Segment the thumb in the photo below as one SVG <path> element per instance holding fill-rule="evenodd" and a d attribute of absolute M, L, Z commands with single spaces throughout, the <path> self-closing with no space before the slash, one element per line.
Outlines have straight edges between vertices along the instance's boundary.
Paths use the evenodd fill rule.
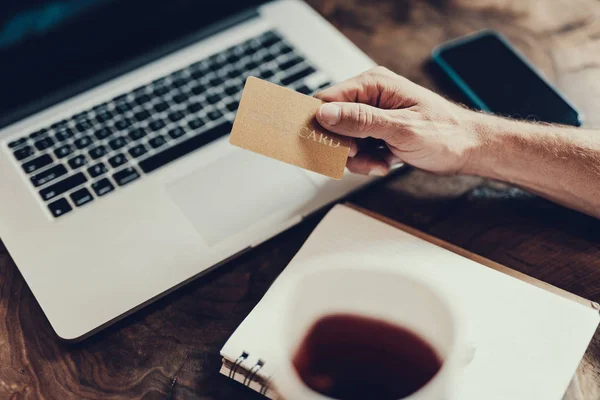
<path fill-rule="evenodd" d="M 391 118 L 388 111 L 362 103 L 336 102 L 322 104 L 316 114 L 317 121 L 325 128 L 335 133 L 356 138 L 362 138 L 371 137 L 381 139 L 386 136 L 387 132 L 390 127 Z"/>

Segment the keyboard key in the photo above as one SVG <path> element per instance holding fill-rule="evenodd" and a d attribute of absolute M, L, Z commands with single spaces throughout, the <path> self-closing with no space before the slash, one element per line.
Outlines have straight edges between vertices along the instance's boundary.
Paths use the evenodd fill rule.
<path fill-rule="evenodd" d="M 328 81 L 329 82 L 325 82 L 320 85 L 319 85 L 318 89 L 323 89 L 331 85 L 332 83 Z"/>
<path fill-rule="evenodd" d="M 282 79 L 281 81 L 284 86 L 287 86 L 308 76 L 315 72 L 316 72 L 315 69 L 309 66 L 297 72 Z"/>
<path fill-rule="evenodd" d="M 113 150 L 117 150 L 125 146 L 127 142 L 126 141 L 124 138 L 120 137 L 119 137 L 109 141 L 109 145 Z"/>
<path fill-rule="evenodd" d="M 258 66 L 258 64 L 257 63 L 253 61 L 248 61 L 244 66 L 244 68 L 248 71 L 256 69 Z"/>
<path fill-rule="evenodd" d="M 182 78 L 178 79 L 177 79 L 172 82 L 172 86 L 177 88 L 181 88 L 181 87 L 186 85 L 187 84 L 187 80 L 185 79 L 180 79 Z"/>
<path fill-rule="evenodd" d="M 127 162 L 127 157 L 123 154 L 118 154 L 112 157 L 108 160 L 111 166 L 114 168 L 118 167 L 122 165 Z"/>
<path fill-rule="evenodd" d="M 41 137 L 47 133 L 48 131 L 48 130 L 44 128 L 44 129 L 39 130 L 30 134 L 29 137 L 33 139 Z"/>
<path fill-rule="evenodd" d="M 237 101 L 231 101 L 226 104 L 226 108 L 230 111 L 235 111 L 237 110 L 239 106 L 239 102 Z"/>
<path fill-rule="evenodd" d="M 126 112 L 131 110 L 132 108 L 130 104 L 126 102 L 122 102 L 116 104 L 115 108 L 117 112 L 117 113 L 122 114 L 126 113 Z"/>
<path fill-rule="evenodd" d="M 79 168 L 87 164 L 88 160 L 86 156 L 84 155 L 77 155 L 69 160 L 68 163 L 70 167 L 74 170 Z"/>
<path fill-rule="evenodd" d="M 76 130 L 80 132 L 84 132 L 92 128 L 92 124 L 87 120 L 82 120 L 75 124 L 75 126 Z"/>
<path fill-rule="evenodd" d="M 172 146 L 161 152 L 151 156 L 139 163 L 140 168 L 146 173 L 151 172 L 171 162 L 196 150 L 204 145 L 230 133 L 232 126 L 230 122 L 224 122 L 206 131 L 189 139 Z"/>
<path fill-rule="evenodd" d="M 249 40 L 248 41 L 248 46 L 254 51 L 256 51 L 261 48 L 262 42 L 257 39 L 257 38 L 253 38 Z"/>
<path fill-rule="evenodd" d="M 146 94 L 140 94 L 142 95 L 137 96 L 134 101 L 139 105 L 143 105 L 144 104 L 151 100 L 151 98 Z"/>
<path fill-rule="evenodd" d="M 195 95 L 197 95 L 201 94 L 205 92 L 207 88 L 203 85 L 198 83 L 191 88 L 191 92 Z"/>
<path fill-rule="evenodd" d="M 72 146 L 67 144 L 58 148 L 54 151 L 55 156 L 60 159 L 65 157 L 73 153 L 74 149 Z"/>
<path fill-rule="evenodd" d="M 113 175 L 113 179 L 116 181 L 119 186 L 123 186 L 139 178 L 140 176 L 137 170 L 132 167 L 128 167 L 118 172 Z"/>
<path fill-rule="evenodd" d="M 272 45 L 281 41 L 281 39 L 278 35 L 271 31 L 267 32 L 261 36 L 259 40 L 261 40 L 263 48 L 266 48 L 272 46 Z"/>
<path fill-rule="evenodd" d="M 87 188 L 83 188 L 74 192 L 70 195 L 71 199 L 76 206 L 80 207 L 92 201 L 93 200 L 93 196 L 92 195 Z"/>
<path fill-rule="evenodd" d="M 173 79 L 180 79 L 186 76 L 186 71 L 185 69 L 181 69 L 171 73 L 172 80 Z"/>
<path fill-rule="evenodd" d="M 292 48 L 286 45 L 281 46 L 278 51 L 281 54 L 286 54 L 292 52 L 293 50 Z"/>
<path fill-rule="evenodd" d="M 96 115 L 96 121 L 100 123 L 104 123 L 112 119 L 113 118 L 113 114 L 110 112 L 106 110 L 105 111 L 99 112 Z"/>
<path fill-rule="evenodd" d="M 259 77 L 260 77 L 263 79 L 267 80 L 273 77 L 274 76 L 274 72 L 273 71 L 269 69 L 265 69 L 259 73 Z"/>
<path fill-rule="evenodd" d="M 65 120 L 62 120 L 52 124 L 51 127 L 53 129 L 58 130 L 68 126 L 68 120 L 64 119 Z"/>
<path fill-rule="evenodd" d="M 129 134 L 129 136 L 132 141 L 136 141 L 146 136 L 146 131 L 142 128 L 135 128 L 137 129 L 133 129 Z"/>
<path fill-rule="evenodd" d="M 283 71 L 291 68 L 297 65 L 303 61 L 303 59 L 299 57 L 294 57 L 292 58 L 279 64 L 279 69 Z"/>
<path fill-rule="evenodd" d="M 40 194 L 43 200 L 47 201 L 52 199 L 86 182 L 88 180 L 82 172 L 76 174 L 54 184 L 40 191 Z"/>
<path fill-rule="evenodd" d="M 222 84 L 223 84 L 223 79 L 219 77 L 214 77 L 209 80 L 209 85 L 215 87 L 213 86 L 218 86 Z"/>
<path fill-rule="evenodd" d="M 132 93 L 136 96 L 142 95 L 146 93 L 146 86 L 142 86 L 133 90 Z"/>
<path fill-rule="evenodd" d="M 83 111 L 79 113 L 72 116 L 72 119 L 74 119 L 78 121 L 81 120 L 87 120 L 89 116 L 87 111 Z"/>
<path fill-rule="evenodd" d="M 160 97 L 161 97 L 168 93 L 169 92 L 169 88 L 166 86 L 158 86 L 153 89 L 153 95 Z"/>
<path fill-rule="evenodd" d="M 171 136 L 171 138 L 176 139 L 184 135 L 185 135 L 185 131 L 181 126 L 180 128 L 179 126 L 174 128 L 169 131 L 169 136 Z"/>
<path fill-rule="evenodd" d="M 92 142 L 90 138 L 86 136 L 79 138 L 74 141 L 75 146 L 79 149 L 83 149 L 89 146 Z"/>
<path fill-rule="evenodd" d="M 191 75 L 193 79 L 197 80 L 203 77 L 206 73 L 206 71 L 202 70 L 196 70 L 192 72 Z"/>
<path fill-rule="evenodd" d="M 159 78 L 152 81 L 152 86 L 154 87 L 158 87 L 166 85 L 167 78 L 165 77 L 161 78 Z"/>
<path fill-rule="evenodd" d="M 107 150 L 105 146 L 98 146 L 89 151 L 89 156 L 94 160 L 102 157 L 107 154 Z"/>
<path fill-rule="evenodd" d="M 98 197 L 102 196 L 114 190 L 114 187 L 112 183 L 106 178 L 104 178 L 92 184 L 91 186 Z"/>
<path fill-rule="evenodd" d="M 267 53 L 263 58 L 263 62 L 270 62 L 274 60 L 275 60 L 276 56 L 275 55 L 271 53 Z"/>
<path fill-rule="evenodd" d="M 91 177 L 95 178 L 107 172 L 108 170 L 104 163 L 99 163 L 87 169 Z"/>
<path fill-rule="evenodd" d="M 210 120 L 213 121 L 218 119 L 223 115 L 221 111 L 219 110 L 211 110 L 207 115 Z"/>
<path fill-rule="evenodd" d="M 194 119 L 188 122 L 188 126 L 193 130 L 195 130 L 203 126 L 204 125 L 204 121 L 202 119 L 198 118 L 196 119 Z"/>
<path fill-rule="evenodd" d="M 107 127 L 104 127 L 95 132 L 95 135 L 98 140 L 101 140 L 105 139 L 113 134 L 113 130 Z"/>
<path fill-rule="evenodd" d="M 69 128 L 63 128 L 55 133 L 54 137 L 59 141 L 63 141 L 68 139 L 74 136 L 74 132 Z"/>
<path fill-rule="evenodd" d="M 107 111 L 108 111 L 108 104 L 107 102 L 96 105 L 92 109 L 97 113 L 101 113 Z"/>
<path fill-rule="evenodd" d="M 239 89 L 238 90 L 237 86 L 227 86 L 225 89 L 225 93 L 229 95 L 234 95 L 234 94 L 238 93 Z"/>
<path fill-rule="evenodd" d="M 26 143 L 27 142 L 27 138 L 20 138 L 9 143 L 8 146 L 10 148 L 14 148 Z"/>
<path fill-rule="evenodd" d="M 249 56 L 251 56 L 256 51 L 250 46 L 248 41 L 240 46 L 243 50 L 243 54 Z"/>
<path fill-rule="evenodd" d="M 301 93 L 306 94 L 308 94 L 307 95 L 313 91 L 305 85 L 302 85 L 295 90 Z"/>
<path fill-rule="evenodd" d="M 211 104 L 215 104 L 219 102 L 221 100 L 221 96 L 220 96 L 216 94 L 211 94 L 207 96 L 206 100 Z"/>
<path fill-rule="evenodd" d="M 162 120 L 153 120 L 155 121 L 151 121 L 148 126 L 152 131 L 157 131 L 165 127 L 165 122 Z"/>
<path fill-rule="evenodd" d="M 61 163 L 40 173 L 31 177 L 30 179 L 33 185 L 37 187 L 45 184 L 54 180 L 67 173 L 66 169 Z"/>
<path fill-rule="evenodd" d="M 68 202 L 65 198 L 61 198 L 61 199 L 55 201 L 49 204 L 48 207 L 50 211 L 55 218 L 59 217 L 73 210 L 72 209 L 72 208 Z"/>
<path fill-rule="evenodd" d="M 120 120 L 115 123 L 115 127 L 119 130 L 123 130 L 127 128 L 131 125 L 131 121 L 130 120 L 125 118 Z"/>
<path fill-rule="evenodd" d="M 216 71 L 220 69 L 223 65 L 218 58 L 218 55 L 216 54 L 207 59 L 208 64 L 208 68 L 212 71 Z"/>
<path fill-rule="evenodd" d="M 129 95 L 130 94 L 126 93 L 124 94 L 123 94 L 112 99 L 116 102 L 119 103 L 127 101 Z"/>
<path fill-rule="evenodd" d="M 134 118 L 138 121 L 140 122 L 145 120 L 149 118 L 151 116 L 150 112 L 146 110 L 142 110 L 134 114 Z"/>
<path fill-rule="evenodd" d="M 240 70 L 236 68 L 231 68 L 227 73 L 227 77 L 230 79 L 234 79 L 238 78 L 241 74 L 241 72 Z"/>
<path fill-rule="evenodd" d="M 232 51 L 231 51 L 226 55 L 227 61 L 229 64 L 233 64 L 240 60 L 238 55 L 237 55 Z"/>
<path fill-rule="evenodd" d="M 49 137 L 46 137 L 39 140 L 34 144 L 37 149 L 41 151 L 42 150 L 44 150 L 50 147 L 54 144 L 54 140 L 53 139 Z"/>
<path fill-rule="evenodd" d="M 46 166 L 52 164 L 53 160 L 51 156 L 47 154 L 38 157 L 22 165 L 23 168 L 26 173 L 31 173 L 36 171 Z"/>
<path fill-rule="evenodd" d="M 188 98 L 187 95 L 180 93 L 176 95 L 174 95 L 172 100 L 176 103 L 179 104 L 185 102 L 187 99 Z"/>
<path fill-rule="evenodd" d="M 180 120 L 185 117 L 185 114 L 183 112 L 179 111 L 174 111 L 168 115 L 168 117 L 170 121 L 175 122 Z"/>
<path fill-rule="evenodd" d="M 140 144 L 129 149 L 129 152 L 131 156 L 136 158 L 141 156 L 145 154 L 147 151 L 146 147 L 145 146 Z"/>
<path fill-rule="evenodd" d="M 153 148 L 158 148 L 166 144 L 166 141 L 164 137 L 162 136 L 156 136 L 148 141 L 149 145 Z"/>
<path fill-rule="evenodd" d="M 168 109 L 169 107 L 168 103 L 164 102 L 160 102 L 154 105 L 154 109 L 158 112 L 162 112 Z"/>
<path fill-rule="evenodd" d="M 189 104 L 188 108 L 187 108 L 190 113 L 195 113 L 203 109 L 203 105 L 200 103 L 196 102 Z"/>

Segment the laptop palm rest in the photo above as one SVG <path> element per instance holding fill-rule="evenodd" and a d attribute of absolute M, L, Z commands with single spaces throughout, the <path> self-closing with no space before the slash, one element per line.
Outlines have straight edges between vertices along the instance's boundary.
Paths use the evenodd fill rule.
<path fill-rule="evenodd" d="M 284 221 L 297 215 L 299 209 L 317 196 L 317 189 L 304 172 L 296 167 L 246 151 L 236 150 L 234 152 L 167 185 L 167 193 L 193 225 L 208 246 L 212 246 L 265 220 L 277 216 L 276 220 Z"/>

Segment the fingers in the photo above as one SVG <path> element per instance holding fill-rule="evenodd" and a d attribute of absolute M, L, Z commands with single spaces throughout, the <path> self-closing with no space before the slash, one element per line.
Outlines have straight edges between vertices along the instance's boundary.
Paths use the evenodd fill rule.
<path fill-rule="evenodd" d="M 388 150 L 377 150 L 373 152 L 364 150 L 358 143 L 359 151 L 357 155 L 347 160 L 347 168 L 354 173 L 373 176 L 385 176 L 395 167 L 404 162 L 401 159 Z"/>
<path fill-rule="evenodd" d="M 376 176 L 386 176 L 390 171 L 390 166 L 382 159 L 373 154 L 365 153 L 366 154 L 359 153 L 356 157 L 347 159 L 346 166 L 350 171 L 356 174 Z"/>
<path fill-rule="evenodd" d="M 361 103 L 326 103 L 321 106 L 316 115 L 317 121 L 325 128 L 335 133 L 356 138 L 364 138 L 371 137 L 379 139 L 384 139 L 390 136 L 391 131 L 398 122 L 394 118 L 398 111 L 390 111 L 384 110 Z"/>
<path fill-rule="evenodd" d="M 347 167 L 351 172 L 364 175 L 377 176 L 381 177 L 386 175 L 390 172 L 390 167 L 384 159 L 373 154 L 365 153 L 359 153 L 356 157 L 347 159 Z"/>
<path fill-rule="evenodd" d="M 314 96 L 326 102 L 348 102 L 363 103 L 385 109 L 391 109 L 404 108 L 416 104 L 419 94 L 423 89 L 409 80 L 391 71 L 384 67 L 379 66 L 366 71 L 359 75 L 325 89 Z"/>

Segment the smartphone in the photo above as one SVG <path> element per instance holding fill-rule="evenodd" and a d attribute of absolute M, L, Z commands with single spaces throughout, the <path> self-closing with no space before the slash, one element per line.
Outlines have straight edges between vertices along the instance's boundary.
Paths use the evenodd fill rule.
<path fill-rule="evenodd" d="M 582 122 L 582 116 L 565 97 L 551 84 L 498 32 L 485 30 L 448 42 L 434 49 L 432 53 L 432 61 L 451 81 L 473 106 L 483 111 L 515 118 L 580 126 Z"/>

